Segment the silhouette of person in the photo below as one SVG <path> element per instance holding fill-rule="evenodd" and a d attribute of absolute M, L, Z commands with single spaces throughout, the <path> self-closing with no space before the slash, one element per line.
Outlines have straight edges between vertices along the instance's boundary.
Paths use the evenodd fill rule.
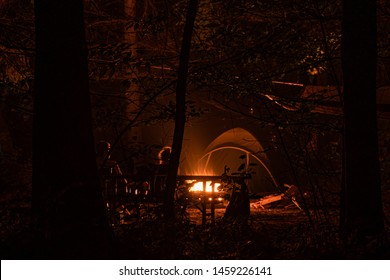
<path fill-rule="evenodd" d="M 104 141 L 100 141 L 97 145 L 96 152 L 96 160 L 98 168 L 100 175 L 104 181 L 104 193 L 107 197 L 111 196 L 124 195 L 126 194 L 127 190 L 126 191 L 127 182 L 126 178 L 122 177 L 123 174 L 117 162 L 110 158 L 110 152 L 111 146 L 109 142 Z"/>
<path fill-rule="evenodd" d="M 167 147 L 165 148 L 161 151 L 159 155 L 160 163 L 161 164 L 168 164 L 170 158 L 171 152 L 171 148 Z"/>
<path fill-rule="evenodd" d="M 161 198 L 162 192 L 164 191 L 165 187 L 166 175 L 167 177 L 169 161 L 171 153 L 171 148 L 169 147 L 165 147 L 159 152 L 158 156 L 159 162 L 157 166 L 156 167 L 153 186 L 153 191 L 156 196 L 156 197 Z"/>

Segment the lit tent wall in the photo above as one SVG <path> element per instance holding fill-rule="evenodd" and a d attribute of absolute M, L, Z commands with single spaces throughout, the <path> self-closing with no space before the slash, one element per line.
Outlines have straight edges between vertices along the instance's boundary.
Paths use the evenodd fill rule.
<path fill-rule="evenodd" d="M 225 170 L 225 166 L 229 168 L 231 173 L 249 172 L 252 173 L 252 179 L 247 182 L 250 192 L 255 193 L 273 192 L 277 190 L 277 183 L 271 171 L 270 164 L 267 156 L 264 151 L 263 147 L 255 137 L 245 129 L 237 127 L 224 132 L 212 141 L 205 150 L 203 155 L 198 162 L 199 169 L 203 168 L 205 174 L 219 175 L 218 172 Z"/>
<path fill-rule="evenodd" d="M 179 175 L 222 175 L 225 170 L 225 166 L 230 169 L 230 174 L 248 171 L 252 173 L 252 179 L 247 181 L 248 186 L 251 193 L 255 193 L 264 194 L 272 192 L 277 192 L 280 185 L 277 174 L 273 173 L 273 166 L 264 148 L 256 137 L 246 129 L 239 127 L 230 128 L 231 123 L 218 119 L 208 119 L 207 126 L 201 118 L 186 126 L 179 170 Z M 162 146 L 168 146 L 172 143 L 173 123 L 166 123 L 165 125 L 149 129 L 144 134 L 146 141 L 158 143 Z M 239 169 L 243 164 L 243 169 Z"/>
<path fill-rule="evenodd" d="M 205 109 L 205 113 L 199 117 L 192 118 L 186 123 L 179 169 L 179 175 L 222 175 L 225 165 L 230 169 L 230 173 L 236 173 L 241 165 L 247 163 L 243 171 L 249 166 L 253 178 L 247 182 L 250 192 L 263 194 L 279 191 L 278 186 L 283 186 L 284 183 L 291 183 L 289 169 L 281 152 L 274 147 L 275 135 L 273 129 L 260 127 L 257 120 L 243 116 L 220 106 L 208 96 L 200 95 L 196 101 L 197 107 Z M 173 139 L 174 121 L 166 121 L 156 124 L 141 127 L 143 142 L 157 144 L 162 147 L 171 145 Z M 155 152 L 156 159 L 159 151 Z"/>

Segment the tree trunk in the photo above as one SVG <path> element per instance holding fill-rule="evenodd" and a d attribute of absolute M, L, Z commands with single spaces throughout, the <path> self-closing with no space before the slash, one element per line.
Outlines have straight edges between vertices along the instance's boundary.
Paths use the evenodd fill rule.
<path fill-rule="evenodd" d="M 377 126 L 376 101 L 376 62 L 377 58 L 376 35 L 376 2 L 369 0 L 356 1 L 350 0 L 343 0 L 342 63 L 344 91 L 343 97 L 344 121 L 344 178 L 343 200 L 341 220 L 342 231 L 348 239 L 353 237 L 361 240 L 370 235 L 380 234 L 384 231 L 383 212 L 381 196 L 380 168 L 379 164 Z"/>
<path fill-rule="evenodd" d="M 175 219 L 174 195 L 176 184 L 177 174 L 179 165 L 183 139 L 186 119 L 186 93 L 188 68 L 191 44 L 192 34 L 198 6 L 198 0 L 189 0 L 186 21 L 184 28 L 178 71 L 178 75 L 176 91 L 176 105 L 175 126 L 172 147 L 172 152 L 170 158 L 166 183 L 166 187 L 164 197 L 164 214 L 167 219 Z"/>
<path fill-rule="evenodd" d="M 141 97 L 139 93 L 139 85 L 135 82 L 130 82 L 120 94 L 122 98 L 118 100 L 117 107 L 121 109 L 122 117 L 119 118 L 127 121 L 119 121 L 118 125 L 113 127 L 113 132 L 116 137 L 111 146 L 111 152 L 119 148 L 121 159 L 121 169 L 127 174 L 133 174 L 135 171 L 135 162 L 131 155 L 134 148 L 134 142 L 138 143 L 142 141 L 141 129 L 138 126 L 128 125 L 141 108 Z M 123 29 L 123 43 L 128 44 L 128 51 L 130 51 L 132 59 L 137 58 L 137 31 L 134 25 L 129 24 L 137 18 L 137 0 L 123 0 L 123 9 L 126 22 Z M 120 74 L 116 77 L 121 81 L 130 81 L 138 78 L 137 69 L 134 67 L 130 67 L 129 65 L 123 64 Z"/>
<path fill-rule="evenodd" d="M 111 230 L 106 222 L 104 203 L 101 194 L 96 164 L 92 128 L 85 35 L 83 17 L 83 5 L 81 0 L 35 0 L 36 48 L 36 58 L 33 131 L 33 216 L 35 220 L 37 238 L 40 246 L 37 253 L 47 257 L 66 258 L 107 258 Z"/>

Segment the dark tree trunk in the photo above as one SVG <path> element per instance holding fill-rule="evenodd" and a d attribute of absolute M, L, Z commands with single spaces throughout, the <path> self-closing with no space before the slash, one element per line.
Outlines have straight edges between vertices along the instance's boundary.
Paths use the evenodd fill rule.
<path fill-rule="evenodd" d="M 376 1 L 368 0 L 355 1 L 351 0 L 343 0 L 342 63 L 344 91 L 343 97 L 344 119 L 344 178 L 343 200 L 341 220 L 342 231 L 349 240 L 353 236 L 361 239 L 370 235 L 380 234 L 384 231 L 383 212 L 381 197 L 380 168 L 379 164 L 377 126 L 376 101 L 376 62 L 377 58 L 376 35 Z"/>
<path fill-rule="evenodd" d="M 184 29 L 178 72 L 178 77 L 176 91 L 176 105 L 175 126 L 172 147 L 172 152 L 170 158 L 168 169 L 164 199 L 164 214 L 167 219 L 174 219 L 175 215 L 174 198 L 178 168 L 179 166 L 186 119 L 186 99 L 187 77 L 191 43 L 193 28 L 197 12 L 198 0 L 189 0 L 186 21 Z"/>
<path fill-rule="evenodd" d="M 35 0 L 36 46 L 36 58 L 33 135 L 33 213 L 38 241 L 41 247 L 38 252 L 58 258 L 94 258 L 107 257 L 110 234 L 110 229 L 106 221 L 104 204 L 100 190 L 93 141 L 87 62 L 87 53 L 83 17 L 83 6 L 81 0 Z"/>

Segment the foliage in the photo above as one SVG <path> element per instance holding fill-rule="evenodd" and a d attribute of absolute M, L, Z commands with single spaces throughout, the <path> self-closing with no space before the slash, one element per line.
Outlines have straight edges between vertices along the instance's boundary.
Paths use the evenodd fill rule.
<path fill-rule="evenodd" d="M 329 96 L 321 93 L 310 100 L 295 95 L 278 97 L 281 88 L 274 81 L 311 85 L 339 85 L 340 75 L 338 69 L 340 58 L 340 0 L 305 1 L 219 0 L 201 1 L 196 23 L 190 65 L 190 70 L 187 109 L 187 119 L 198 117 L 208 112 L 194 103 L 200 92 L 209 92 L 211 97 L 224 107 L 255 121 L 259 125 L 255 129 L 268 128 L 273 134 L 271 149 L 282 152 L 302 191 L 311 194 L 305 199 L 317 224 L 328 221 L 328 208 L 338 205 L 338 197 L 341 175 L 341 115 L 325 116 L 311 111 L 324 101 L 329 101 Z M 171 121 L 176 114 L 173 96 L 178 60 L 181 31 L 184 23 L 184 11 L 187 1 L 141 1 L 138 13 L 132 17 L 124 17 L 121 1 L 94 1 L 85 1 L 86 30 L 88 35 L 89 66 L 96 136 L 112 141 L 120 136 L 123 130 L 135 130 L 142 125 L 152 125 Z M 8 136 L 16 148 L 15 156 L 7 157 L 7 168 L 1 172 L 16 174 L 21 158 L 29 156 L 30 129 L 31 125 L 34 35 L 31 0 L 7 0 L 0 3 L 0 56 L 0 106 L 10 132 Z M 248 235 L 241 236 L 222 222 L 215 228 L 202 229 L 184 221 L 177 229 L 176 238 L 181 242 L 176 256 L 204 258 L 208 247 L 223 249 L 229 247 L 232 251 L 214 251 L 210 258 L 225 256 L 229 258 L 243 257 L 242 248 L 252 246 Z M 378 47 L 380 86 L 389 84 L 389 57 L 388 38 L 389 5 L 384 1 L 379 1 L 378 18 L 379 22 Z M 131 161 L 140 162 L 155 152 L 159 145 L 148 145 L 136 137 L 129 137 L 118 144 L 117 153 L 124 156 L 118 161 L 124 166 Z M 383 189 L 388 189 L 388 125 L 385 120 L 381 125 L 380 137 Z M 145 221 L 128 229 L 127 239 L 143 240 L 142 233 L 162 235 L 158 219 L 151 221 Z M 155 242 L 149 235 L 141 249 L 152 250 L 155 257 L 164 253 L 159 248 L 164 242 L 163 236 L 157 236 Z M 124 30 L 137 33 L 137 42 L 124 42 Z M 11 187 L 17 185 L 15 177 L 1 177 L 1 185 Z M 286 241 L 284 245 L 292 252 L 303 244 L 289 245 Z M 198 242 L 187 244 L 187 233 Z M 318 242 L 311 239 L 307 247 L 315 248 Z M 221 235 L 228 240 L 217 240 L 214 235 Z M 256 244 L 262 249 L 264 244 L 258 240 Z M 234 239 L 240 240 L 235 244 L 227 244 Z M 27 171 L 22 177 L 30 178 Z"/>
<path fill-rule="evenodd" d="M 1 111 L 0 120 L 1 126 L 0 153 L 11 154 L 13 153 L 11 146 L 20 151 L 21 156 L 29 156 L 31 146 L 30 142 L 32 118 L 32 98 L 31 94 L 32 90 L 33 74 L 33 51 L 34 45 L 32 15 L 32 6 L 30 1 L 25 1 L 13 0 L 11 1 L 2 1 L 0 4 L 0 37 L 0 55 L 2 59 L 0 61 L 0 107 Z"/>

